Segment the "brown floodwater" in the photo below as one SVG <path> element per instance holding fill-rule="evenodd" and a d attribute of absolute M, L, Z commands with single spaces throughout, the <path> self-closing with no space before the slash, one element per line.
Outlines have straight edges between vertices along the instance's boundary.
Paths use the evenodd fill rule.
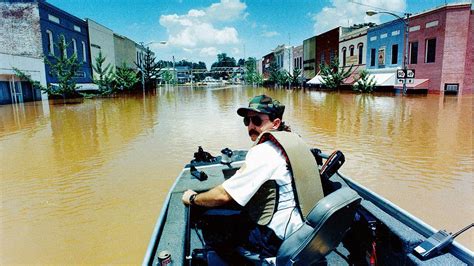
<path fill-rule="evenodd" d="M 455 231 L 472 222 L 474 217 L 473 168 L 473 96 L 439 96 L 364 95 L 349 93 L 310 91 L 292 91 L 245 87 L 207 88 L 160 88 L 154 95 L 86 100 L 82 104 L 66 105 L 51 105 L 46 102 L 39 102 L 0 106 L 1 203 L 0 216 L 0 264 L 117 264 L 140 264 L 143 257 L 162 204 L 171 185 L 185 163 L 189 162 L 199 145 L 216 156 L 222 148 L 247 149 L 252 146 L 242 122 L 235 109 L 246 104 L 253 95 L 265 93 L 278 99 L 286 105 L 285 121 L 311 145 L 328 152 L 338 149 L 345 153 L 346 159 L 342 172 L 435 227 Z M 473 229 L 459 236 L 459 242 L 474 250 Z"/>

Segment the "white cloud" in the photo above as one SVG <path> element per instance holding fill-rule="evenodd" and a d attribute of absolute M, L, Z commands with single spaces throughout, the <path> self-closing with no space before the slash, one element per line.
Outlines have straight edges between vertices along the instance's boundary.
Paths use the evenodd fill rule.
<path fill-rule="evenodd" d="M 269 38 L 272 37 L 280 35 L 278 32 L 274 31 L 263 31 L 261 34 L 261 36 Z"/>
<path fill-rule="evenodd" d="M 331 0 L 330 6 L 324 8 L 318 13 L 311 15 L 314 22 L 314 33 L 319 34 L 325 32 L 338 26 L 351 26 L 354 24 L 370 22 L 380 23 L 380 15 L 377 15 L 369 17 L 364 13 L 368 10 L 389 10 L 397 12 L 405 10 L 406 6 L 406 0 L 393 0 L 389 1 L 381 0 L 354 0 L 351 2 L 344 0 Z"/>
<path fill-rule="evenodd" d="M 223 0 L 213 4 L 206 8 L 200 9 L 192 9 L 183 15 L 174 14 L 162 15 L 159 20 L 160 24 L 167 29 L 169 35 L 167 42 L 170 47 L 178 48 L 184 51 L 192 51 L 202 57 L 208 57 L 199 59 L 210 61 L 209 57 L 214 56 L 211 60 L 215 60 L 215 57 L 219 51 L 219 47 L 236 45 L 240 43 L 239 35 L 237 29 L 228 23 L 238 20 L 243 20 L 249 14 L 244 12 L 247 8 L 246 4 L 237 0 Z"/>

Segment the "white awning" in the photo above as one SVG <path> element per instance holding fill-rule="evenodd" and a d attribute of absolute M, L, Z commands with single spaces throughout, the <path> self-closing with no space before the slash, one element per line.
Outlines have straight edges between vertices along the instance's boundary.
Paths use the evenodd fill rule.
<path fill-rule="evenodd" d="M 77 86 L 76 91 L 90 91 L 95 90 L 95 91 L 99 90 L 99 88 L 97 84 L 91 83 L 78 83 Z"/>
<path fill-rule="evenodd" d="M 323 84 L 323 81 L 322 76 L 318 75 L 316 75 L 316 76 L 307 82 L 307 84 L 313 84 L 318 85 Z"/>
<path fill-rule="evenodd" d="M 369 75 L 369 79 L 372 77 L 374 77 L 374 81 L 376 82 L 376 86 L 393 86 L 396 84 L 396 80 L 395 77 L 396 73 L 370 73 Z"/>

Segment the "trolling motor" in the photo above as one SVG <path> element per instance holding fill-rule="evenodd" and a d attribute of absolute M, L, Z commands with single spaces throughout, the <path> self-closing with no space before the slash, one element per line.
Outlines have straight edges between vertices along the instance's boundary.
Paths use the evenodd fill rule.
<path fill-rule="evenodd" d="M 221 155 L 222 153 L 221 159 L 221 163 L 223 164 L 230 165 L 231 162 L 232 164 L 232 159 L 233 151 L 228 148 L 224 148 L 226 149 L 221 150 Z"/>

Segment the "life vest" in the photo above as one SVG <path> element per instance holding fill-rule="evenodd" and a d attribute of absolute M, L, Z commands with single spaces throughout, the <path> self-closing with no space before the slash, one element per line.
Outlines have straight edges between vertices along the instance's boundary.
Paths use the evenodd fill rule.
<path fill-rule="evenodd" d="M 261 133 L 255 144 L 257 145 L 266 141 L 270 141 L 276 145 L 283 153 L 292 176 L 292 185 L 294 197 L 297 205 L 297 208 L 303 220 L 315 204 L 324 197 L 319 171 L 317 165 L 308 145 L 295 133 L 283 131 L 269 131 Z M 262 185 L 246 206 L 246 210 L 251 219 L 261 225 L 265 225 L 269 224 L 274 214 L 278 208 L 278 200 L 279 190 L 275 180 L 269 180 Z"/>

